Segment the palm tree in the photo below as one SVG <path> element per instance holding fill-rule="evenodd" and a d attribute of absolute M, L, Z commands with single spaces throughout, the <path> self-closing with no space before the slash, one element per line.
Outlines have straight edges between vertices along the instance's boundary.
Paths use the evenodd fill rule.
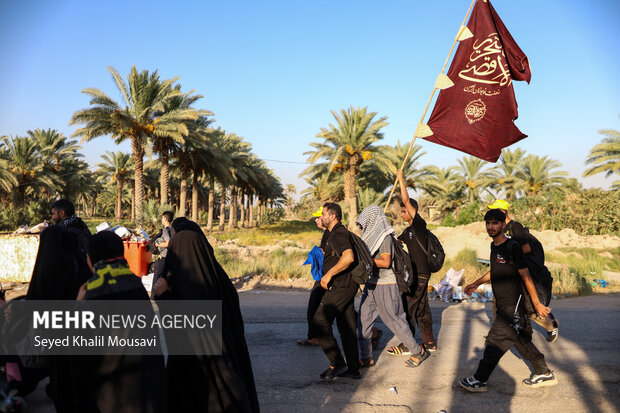
<path fill-rule="evenodd" d="M 206 115 L 211 113 L 204 111 L 197 119 L 187 122 L 188 134 L 182 144 L 174 145 L 172 154 L 176 161 L 176 166 L 180 172 L 181 176 L 181 184 L 179 200 L 179 213 L 184 216 L 187 211 L 187 182 L 191 171 L 195 171 L 193 179 L 193 184 L 196 188 L 198 181 L 198 172 L 202 170 L 199 160 L 199 153 L 210 147 L 208 135 L 208 125 L 214 121 L 208 119 Z"/>
<path fill-rule="evenodd" d="M 390 186 L 395 180 L 397 170 L 402 167 L 407 187 L 415 190 L 424 188 L 426 182 L 433 173 L 433 169 L 427 166 L 422 167 L 418 160 L 427 153 L 422 151 L 421 145 L 414 145 L 403 167 L 403 165 L 409 146 L 408 144 L 402 144 L 398 140 L 396 146 L 388 149 L 391 153 L 391 157 L 392 161 L 388 163 L 388 173 L 386 177 Z"/>
<path fill-rule="evenodd" d="M 567 172 L 561 171 L 554 171 L 554 169 L 561 167 L 561 163 L 557 161 L 547 158 L 547 156 L 541 157 L 534 155 L 528 155 L 524 160 L 520 168 L 515 175 L 516 181 L 515 185 L 517 189 L 521 191 L 528 196 L 536 196 L 544 193 L 552 189 L 562 189 L 562 184 L 566 182 Z"/>
<path fill-rule="evenodd" d="M 491 185 L 492 179 L 488 172 L 482 170 L 489 163 L 478 158 L 471 156 L 466 156 L 461 159 L 458 159 L 459 166 L 455 169 L 460 173 L 467 192 L 468 202 L 470 204 L 479 200 L 480 192 Z"/>
<path fill-rule="evenodd" d="M 65 136 L 56 130 L 52 129 L 42 130 L 38 128 L 33 131 L 28 129 L 27 134 L 36 142 L 39 147 L 39 151 L 45 162 L 51 164 L 57 172 L 59 170 L 61 162 L 70 159 L 82 156 L 77 152 L 80 148 L 76 141 L 70 140 L 69 142 Z"/>
<path fill-rule="evenodd" d="M 71 125 L 81 124 L 86 126 L 77 129 L 72 136 L 82 136 L 82 142 L 110 134 L 117 144 L 127 139 L 131 142 L 132 153 L 134 160 L 135 201 L 136 219 L 140 222 L 142 218 L 142 205 L 144 198 L 143 159 L 147 142 L 152 137 L 165 136 L 181 140 L 187 133 L 186 120 L 195 119 L 198 113 L 192 109 L 179 109 L 166 111 L 170 101 L 180 95 L 180 91 L 176 90 L 172 87 L 177 78 L 160 80 L 157 70 L 150 74 L 147 70 L 140 72 L 133 66 L 125 82 L 113 66 L 108 68 L 123 99 L 123 107 L 100 90 L 95 88 L 86 88 L 82 92 L 91 97 L 89 108 L 79 110 L 74 113 L 69 123 Z"/>
<path fill-rule="evenodd" d="M 105 162 L 98 164 L 100 174 L 105 178 L 116 184 L 115 217 L 117 221 L 122 219 L 122 206 L 123 186 L 126 181 L 130 179 L 131 174 L 133 171 L 133 160 L 130 154 L 125 154 L 120 151 L 114 152 L 106 151 L 105 155 L 101 155 Z"/>
<path fill-rule="evenodd" d="M 310 144 L 316 150 L 303 153 L 309 156 L 307 162 L 314 164 L 320 159 L 326 159 L 330 173 L 342 173 L 344 178 L 344 187 L 345 203 L 348 207 L 349 213 L 349 228 L 353 229 L 357 217 L 356 184 L 356 177 L 359 172 L 360 165 L 366 160 L 373 158 L 377 161 L 387 163 L 389 160 L 381 150 L 373 144 L 384 137 L 380 130 L 387 125 L 387 117 L 382 117 L 375 121 L 373 120 L 377 114 L 373 112 L 368 113 L 366 108 L 350 108 L 346 110 L 342 109 L 339 114 L 334 111 L 330 111 L 336 120 L 336 125 L 330 124 L 328 128 L 322 128 L 316 137 L 324 139 L 324 142 L 318 143 L 314 142 Z"/>
<path fill-rule="evenodd" d="M 11 152 L 7 146 L 4 140 L 9 138 L 4 136 L 0 141 L 0 189 L 5 192 L 7 196 L 2 198 L 8 200 L 8 195 L 10 195 L 12 191 L 18 184 L 17 178 L 14 174 L 13 170 L 13 166 L 11 160 Z"/>
<path fill-rule="evenodd" d="M 211 144 L 209 149 L 204 151 L 201 157 L 202 166 L 208 179 L 209 184 L 208 205 L 207 230 L 212 231 L 213 227 L 213 223 L 215 200 L 215 181 L 222 182 L 227 180 L 229 175 L 228 167 L 231 161 L 228 155 L 223 149 L 223 143 L 226 133 L 219 128 L 209 132 L 209 139 Z"/>
<path fill-rule="evenodd" d="M 246 158 L 250 156 L 251 145 L 240 137 L 233 133 L 225 133 L 218 144 L 219 150 L 225 154 L 227 159 L 226 168 L 228 172 L 226 175 L 222 174 L 220 178 L 221 191 L 220 216 L 219 230 L 223 230 L 225 226 L 225 207 L 227 199 L 228 186 L 231 186 L 229 221 L 229 226 L 234 226 L 236 218 L 236 191 L 235 184 L 239 176 L 243 174 L 242 168 L 246 161 Z"/>
<path fill-rule="evenodd" d="M 599 130 L 599 133 L 607 136 L 602 142 L 594 146 L 591 150 L 588 158 L 585 163 L 587 165 L 592 165 L 589 169 L 584 172 L 583 177 L 604 173 L 606 178 L 615 174 L 620 174 L 620 131 L 609 129 Z M 620 186 L 620 181 L 614 181 L 612 190 Z"/>
<path fill-rule="evenodd" d="M 463 205 L 465 196 L 465 186 L 461 176 L 451 167 L 447 168 L 440 168 L 432 167 L 433 174 L 429 179 L 425 186 L 425 191 L 430 197 L 429 204 L 436 206 L 441 212 L 451 212 Z"/>
<path fill-rule="evenodd" d="M 161 205 L 165 205 L 168 203 L 169 165 L 169 154 L 174 151 L 176 145 L 185 143 L 185 138 L 190 131 L 186 129 L 185 134 L 179 135 L 174 133 L 170 134 L 162 133 L 151 138 L 153 145 L 153 151 L 159 154 L 161 163 L 160 191 Z M 200 95 L 193 95 L 194 91 L 192 90 L 186 93 L 181 93 L 181 84 L 176 84 L 173 89 L 178 95 L 168 101 L 165 109 L 167 112 L 176 111 L 192 111 L 191 105 L 204 96 Z M 203 110 L 196 112 L 196 117 L 191 120 L 190 123 L 199 116 L 213 116 L 211 112 Z M 186 122 L 187 127 L 191 126 Z"/>
<path fill-rule="evenodd" d="M 290 212 L 290 209 L 293 204 L 294 200 L 293 201 L 292 195 L 297 193 L 297 190 L 294 184 L 287 184 L 285 187 L 285 204 L 288 212 Z"/>
<path fill-rule="evenodd" d="M 506 199 L 516 199 L 517 192 L 515 176 L 520 167 L 522 160 L 525 155 L 526 151 L 519 148 L 512 150 L 506 148 L 503 149 L 498 163 L 490 172 L 490 177 L 496 181 L 491 185 L 494 189 L 498 189 L 502 190 Z"/>
<path fill-rule="evenodd" d="M 55 188 L 55 184 L 54 180 L 55 174 L 47 168 L 40 155 L 38 143 L 29 137 L 10 137 L 2 136 L 3 155 L 11 169 L 14 179 L 5 181 L 3 185 L 12 184 L 11 192 L 17 196 L 16 202 L 19 207 L 24 206 L 27 193 L 39 193 L 45 188 L 46 193 L 51 193 Z"/>

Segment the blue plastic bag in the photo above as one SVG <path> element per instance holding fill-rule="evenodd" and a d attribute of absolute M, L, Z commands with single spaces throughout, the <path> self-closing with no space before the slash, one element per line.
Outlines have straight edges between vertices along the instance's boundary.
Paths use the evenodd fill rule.
<path fill-rule="evenodd" d="M 323 275 L 323 264 L 324 254 L 322 250 L 318 247 L 314 246 L 312 250 L 308 253 L 308 257 L 306 261 L 301 265 L 311 264 L 311 272 L 312 276 L 316 281 L 320 281 Z"/>

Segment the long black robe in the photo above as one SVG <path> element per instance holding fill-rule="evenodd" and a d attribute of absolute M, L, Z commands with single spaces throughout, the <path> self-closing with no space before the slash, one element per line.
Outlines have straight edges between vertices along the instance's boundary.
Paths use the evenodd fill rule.
<path fill-rule="evenodd" d="M 166 411 L 166 378 L 163 356 L 147 355 L 106 355 L 83 357 L 80 368 L 80 376 L 85 381 L 89 398 L 97 405 L 91 412 L 110 413 L 162 413 Z M 89 287 L 86 294 L 86 300 L 146 300 L 148 304 L 149 297 L 140 279 L 131 272 L 124 258 L 119 258 L 112 260 L 103 260 L 95 264 L 95 274 L 89 281 Z M 111 267 L 126 270 L 124 275 L 115 275 L 113 281 L 109 275 Z M 93 244 L 98 243 L 94 235 L 88 248 L 91 255 Z M 105 256 L 105 245 L 101 245 L 99 256 Z M 97 283 L 98 288 L 91 288 L 93 282 L 100 278 L 104 280 Z M 111 238 L 112 233 L 108 233 L 103 235 Z M 122 252 L 122 242 L 119 250 Z M 118 252 L 110 254 L 116 256 Z"/>
<path fill-rule="evenodd" d="M 239 304 L 238 294 L 226 273 L 215 258 L 213 249 L 197 224 L 185 219 L 177 219 L 173 224 L 175 235 L 170 242 L 166 259 L 164 275 L 170 287 L 166 299 L 181 300 L 221 300 L 223 313 L 222 356 L 169 356 L 166 369 L 168 378 L 168 412 L 186 411 L 191 412 L 259 412 L 259 407 L 249 353 L 244 335 L 244 326 Z"/>
<path fill-rule="evenodd" d="M 85 255 L 80 251 L 78 236 L 60 225 L 54 225 L 47 228 L 41 233 L 39 245 L 32 276 L 26 296 L 26 300 L 75 300 L 79 287 L 90 278 L 90 271 L 87 266 Z"/>
<path fill-rule="evenodd" d="M 85 254 L 80 250 L 78 235 L 67 229 L 62 225 L 53 225 L 41 232 L 39 247 L 31 280 L 26 297 L 27 300 L 74 300 L 77 296 L 79 288 L 91 275 L 86 263 Z M 49 356 L 50 390 L 57 413 L 79 413 L 92 411 L 93 402 L 88 398 L 84 384 L 79 374 L 79 357 L 67 356 Z M 27 377 L 37 373 L 25 369 Z"/>

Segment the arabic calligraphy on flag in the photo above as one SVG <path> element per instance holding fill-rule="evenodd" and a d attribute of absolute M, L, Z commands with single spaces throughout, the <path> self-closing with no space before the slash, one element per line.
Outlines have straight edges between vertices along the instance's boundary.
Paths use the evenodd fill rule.
<path fill-rule="evenodd" d="M 440 91 L 437 101 L 427 124 L 429 128 L 423 138 L 441 145 L 450 147 L 488 161 L 495 162 L 501 154 L 501 149 L 527 137 L 513 124 L 518 115 L 512 80 L 524 80 L 529 83 L 531 76 L 529 62 L 506 28 L 489 1 L 477 0 L 467 26 L 473 36 L 460 41 L 452 63 L 447 75 L 453 85 Z"/>

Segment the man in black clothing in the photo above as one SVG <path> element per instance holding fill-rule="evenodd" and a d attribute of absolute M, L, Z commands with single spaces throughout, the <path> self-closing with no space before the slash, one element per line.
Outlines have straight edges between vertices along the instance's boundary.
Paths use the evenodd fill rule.
<path fill-rule="evenodd" d="M 421 246 L 427 246 L 426 222 L 418 213 L 418 203 L 409 197 L 402 170 L 398 170 L 397 175 L 400 186 L 401 196 L 401 217 L 410 224 L 399 237 L 406 245 L 418 278 L 416 286 L 412 286 L 411 291 L 403 295 L 403 303 L 412 332 L 415 336 L 415 327 L 417 323 L 425 350 L 432 352 L 437 350 L 432 327 L 432 317 L 428 300 L 427 291 L 429 279 L 431 274 L 427 257 Z"/>
<path fill-rule="evenodd" d="M 65 199 L 60 199 L 51 204 L 52 220 L 57 224 L 62 225 L 71 232 L 75 233 L 78 237 L 78 245 L 79 251 L 85 254 L 87 251 L 88 241 L 91 234 L 86 224 L 80 218 L 75 215 L 75 209 L 73 203 Z"/>
<path fill-rule="evenodd" d="M 514 345 L 521 356 L 529 362 L 534 372 L 529 378 L 522 380 L 529 387 L 550 386 L 557 384 L 557 380 L 545 362 L 544 356 L 532 343 L 532 331 L 530 322 L 524 313 L 523 285 L 531 297 L 534 309 L 542 319 L 548 316 L 550 309 L 539 301 L 521 249 L 515 241 L 507 238 L 504 233 L 505 225 L 505 214 L 497 209 L 490 209 L 485 216 L 487 233 L 492 237 L 490 262 L 491 270 L 473 283 L 466 286 L 464 290 L 466 294 L 470 294 L 481 284 L 491 281 L 497 307 L 497 313 L 487 337 L 483 357 L 475 374 L 460 381 L 461 386 L 472 392 L 486 392 L 488 379 L 504 354 Z"/>
<path fill-rule="evenodd" d="M 323 276 L 320 282 L 321 287 L 326 290 L 321 303 L 314 316 L 312 323 L 312 331 L 330 362 L 330 367 L 319 376 L 323 379 L 333 379 L 338 376 L 346 376 L 357 379 L 361 378 L 359 370 L 359 353 L 356 329 L 356 316 L 354 308 L 354 298 L 359 287 L 351 278 L 350 271 L 355 259 L 349 231 L 341 224 L 342 214 L 340 206 L 334 203 L 324 203 L 321 219 L 322 224 L 329 232 L 325 245 L 325 256 L 323 266 Z M 346 359 L 346 363 L 334 337 L 332 325 L 335 318 L 337 322 Z"/>
<path fill-rule="evenodd" d="M 305 346 L 318 346 L 319 342 L 312 332 L 312 321 L 316 312 L 319 307 L 326 290 L 321 287 L 320 281 L 315 281 L 310 293 L 307 310 L 308 331 L 307 338 L 302 340 L 297 340 L 297 344 Z M 325 250 L 325 244 L 329 235 L 329 230 L 323 226 L 321 217 L 323 208 L 322 206 L 321 208 L 312 214 L 315 218 L 315 223 L 319 229 L 323 230 L 323 234 L 321 239 L 319 248 L 324 252 Z"/>
<path fill-rule="evenodd" d="M 551 298 L 552 280 L 549 271 L 545 265 L 544 249 L 541 243 L 524 228 L 521 223 L 511 219 L 508 213 L 509 203 L 504 200 L 497 200 L 492 204 L 487 206 L 490 209 L 498 209 L 504 213 L 506 226 L 504 232 L 510 238 L 518 242 L 523 252 L 531 276 L 536 279 L 538 284 L 536 289 L 538 294 L 538 298 L 544 305 L 548 306 Z M 532 308 L 530 302 L 526 302 L 526 309 L 531 320 L 545 329 L 547 333 L 546 340 L 551 343 L 558 339 L 559 333 L 559 322 L 551 312 L 546 318 L 540 318 Z"/>

